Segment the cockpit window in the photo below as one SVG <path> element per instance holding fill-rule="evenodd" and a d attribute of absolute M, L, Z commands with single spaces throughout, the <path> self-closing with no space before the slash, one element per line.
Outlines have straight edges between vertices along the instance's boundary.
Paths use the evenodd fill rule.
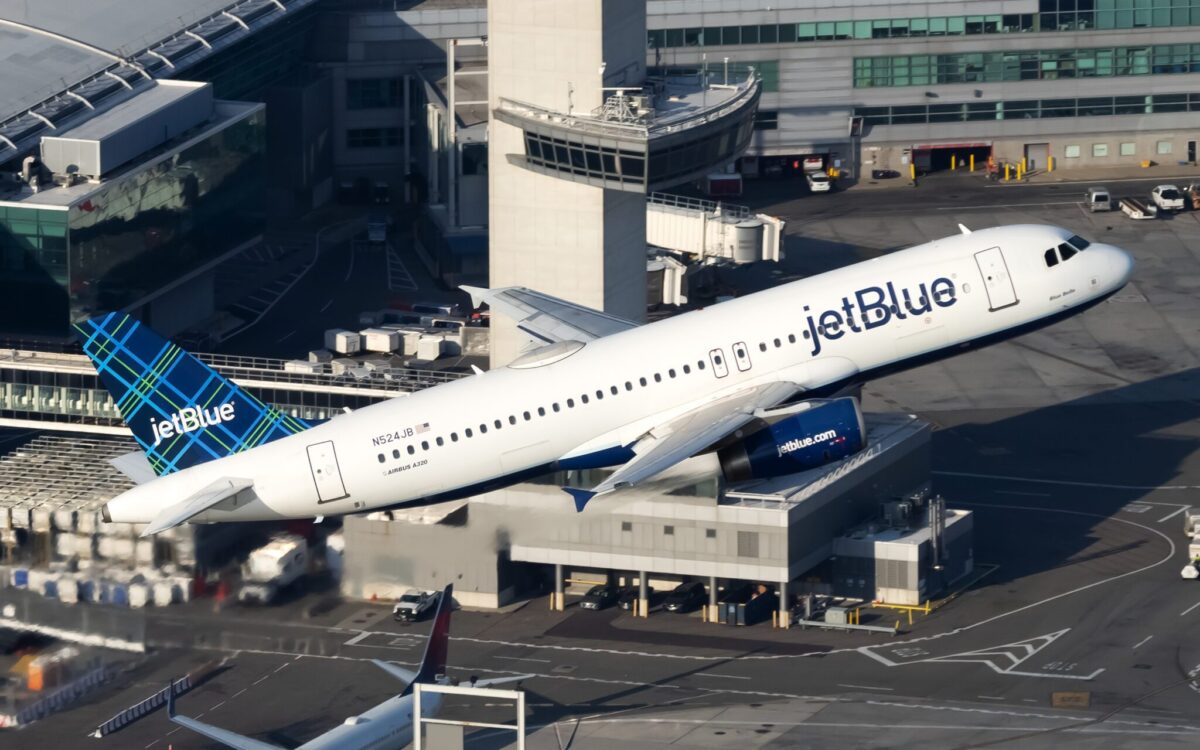
<path fill-rule="evenodd" d="M 1064 262 L 1068 260 L 1077 253 L 1076 249 L 1069 244 L 1063 243 L 1058 248 L 1061 257 Z"/>
<path fill-rule="evenodd" d="M 1078 235 L 1074 235 L 1066 241 L 1077 250 L 1082 251 L 1089 247 L 1091 243 Z"/>
<path fill-rule="evenodd" d="M 1055 249 L 1051 248 L 1045 252 L 1044 256 L 1047 267 L 1052 267 L 1058 264 L 1058 258 Z"/>

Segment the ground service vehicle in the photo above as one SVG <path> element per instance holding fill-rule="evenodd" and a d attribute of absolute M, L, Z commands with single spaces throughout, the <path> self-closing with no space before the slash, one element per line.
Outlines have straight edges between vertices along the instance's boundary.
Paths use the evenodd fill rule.
<path fill-rule="evenodd" d="M 440 595 L 436 592 L 425 592 L 415 589 L 411 589 L 402 595 L 393 608 L 393 617 L 395 621 L 412 622 L 418 620 L 437 605 Z"/>
<path fill-rule="evenodd" d="M 1151 199 L 1160 211 L 1166 211 L 1176 212 L 1184 210 L 1184 197 L 1180 190 L 1174 185 L 1158 185 L 1151 190 Z"/>
<path fill-rule="evenodd" d="M 307 570 L 308 558 L 307 542 L 300 536 L 281 534 L 276 536 L 266 545 L 252 552 L 242 567 L 242 585 L 238 592 L 239 602 L 269 604 L 275 602 L 279 594 L 290 587 L 295 586 Z"/>
<path fill-rule="evenodd" d="M 1084 202 L 1086 207 L 1092 212 L 1112 211 L 1112 202 L 1111 195 L 1107 188 L 1099 186 L 1089 188 L 1085 193 Z"/>

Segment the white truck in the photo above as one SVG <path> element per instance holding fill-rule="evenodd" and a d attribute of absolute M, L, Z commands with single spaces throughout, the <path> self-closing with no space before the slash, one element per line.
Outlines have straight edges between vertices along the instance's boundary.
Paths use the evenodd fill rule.
<path fill-rule="evenodd" d="M 1154 187 L 1151 192 L 1151 199 L 1160 211 L 1178 212 L 1184 210 L 1184 195 L 1175 185 L 1165 184 Z"/>
<path fill-rule="evenodd" d="M 242 585 L 238 593 L 238 602 L 269 604 L 275 601 L 281 592 L 296 584 L 307 571 L 308 561 L 308 549 L 306 540 L 296 535 L 282 534 L 273 537 L 268 544 L 251 552 L 242 568 Z"/>
<path fill-rule="evenodd" d="M 412 622 L 417 621 L 425 614 L 432 611 L 436 606 L 440 597 L 440 592 L 425 592 L 414 589 L 410 589 L 398 599 L 393 608 L 393 617 L 395 621 Z"/>

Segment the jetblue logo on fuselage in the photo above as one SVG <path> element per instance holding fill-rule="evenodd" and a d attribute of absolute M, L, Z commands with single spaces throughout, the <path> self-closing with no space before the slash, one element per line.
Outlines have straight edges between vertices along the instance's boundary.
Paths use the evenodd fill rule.
<path fill-rule="evenodd" d="M 193 432 L 208 427 L 233 420 L 235 416 L 235 408 L 231 401 L 209 409 L 194 407 L 186 407 L 160 421 L 151 418 L 151 426 L 155 439 L 154 446 L 158 446 L 163 440 Z"/>
<path fill-rule="evenodd" d="M 957 302 L 957 292 L 954 282 L 944 277 L 938 277 L 928 284 L 920 283 L 915 290 L 904 288 L 897 289 L 893 282 L 887 282 L 883 287 L 873 286 L 857 290 L 853 295 L 843 297 L 841 306 L 814 314 L 810 313 L 810 306 L 804 305 L 808 335 L 812 343 L 812 355 L 818 355 L 822 348 L 821 339 L 834 340 L 842 338 L 847 332 L 857 333 L 887 325 L 893 320 L 903 320 L 910 316 L 918 316 L 930 312 L 934 306 L 948 308 Z"/>

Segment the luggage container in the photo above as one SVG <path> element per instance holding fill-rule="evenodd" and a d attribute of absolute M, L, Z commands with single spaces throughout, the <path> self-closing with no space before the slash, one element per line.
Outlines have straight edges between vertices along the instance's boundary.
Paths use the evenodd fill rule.
<path fill-rule="evenodd" d="M 291 372 L 305 374 L 321 374 L 324 369 L 324 364 L 319 362 L 312 362 L 304 360 L 291 360 L 285 362 L 283 368 L 285 372 Z"/>
<path fill-rule="evenodd" d="M 441 355 L 443 350 L 444 342 L 443 338 L 439 335 L 433 334 L 425 334 L 420 337 L 417 348 L 416 355 L 416 359 L 424 361 L 432 361 L 438 359 Z"/>
<path fill-rule="evenodd" d="M 366 351 L 384 353 L 392 353 L 401 347 L 401 336 L 397 330 L 383 328 L 367 328 L 360 332 L 364 341 L 364 347 Z"/>
<path fill-rule="evenodd" d="M 150 587 L 145 583 L 140 582 L 130 584 L 128 588 L 128 602 L 130 607 L 137 609 L 143 608 L 152 601 Z"/>

